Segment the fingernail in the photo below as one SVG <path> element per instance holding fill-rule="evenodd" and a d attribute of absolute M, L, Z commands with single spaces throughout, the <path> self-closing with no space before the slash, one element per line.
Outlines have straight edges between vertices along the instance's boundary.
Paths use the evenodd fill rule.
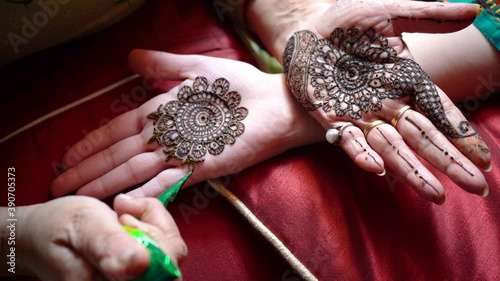
<path fill-rule="evenodd" d="M 124 251 L 118 258 L 118 261 L 121 266 L 128 265 L 129 261 L 130 263 L 131 259 L 133 259 L 136 254 L 136 250 L 126 250 L 128 251 Z"/>
<path fill-rule="evenodd" d="M 442 197 L 433 197 L 433 202 L 438 205 L 440 205 L 444 204 L 445 200 L 446 202 L 446 197 L 444 196 L 440 196 Z"/>
<path fill-rule="evenodd" d="M 491 161 L 488 167 L 489 168 L 484 169 L 484 172 L 490 172 L 492 169 L 492 164 Z"/>
<path fill-rule="evenodd" d="M 101 268 L 109 272 L 115 272 L 123 270 L 125 266 L 127 266 L 131 259 L 136 255 L 136 251 L 134 250 L 127 249 L 117 256 L 113 257 L 111 256 L 101 261 Z"/>
<path fill-rule="evenodd" d="M 477 4 L 476 5 L 476 14 L 477 12 L 476 16 L 478 16 L 482 13 L 483 9 L 483 7 L 481 5 Z"/>
<path fill-rule="evenodd" d="M 381 172 L 376 174 L 376 175 L 381 177 L 384 176 L 385 176 L 386 172 L 386 171 L 384 168 L 382 172 L 381 170 Z"/>
<path fill-rule="evenodd" d="M 481 195 L 483 198 L 488 196 L 489 192 L 489 187 L 486 187 L 483 191 L 482 195 Z"/>
<path fill-rule="evenodd" d="M 130 200 L 134 198 L 132 197 L 131 196 L 126 194 L 121 193 L 116 196 L 119 197 L 121 199 L 126 200 Z"/>

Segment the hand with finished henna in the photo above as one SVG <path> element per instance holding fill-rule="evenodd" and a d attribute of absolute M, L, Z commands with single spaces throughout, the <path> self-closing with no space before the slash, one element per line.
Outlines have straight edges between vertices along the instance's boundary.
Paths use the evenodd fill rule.
<path fill-rule="evenodd" d="M 70 149 L 63 161 L 70 169 L 56 179 L 52 185 L 52 194 L 59 196 L 78 189 L 77 193 L 103 198 L 140 183 L 147 182 L 143 186 L 130 192 L 136 196 L 156 196 L 184 175 L 188 168 L 181 165 L 183 160 L 199 156 L 194 148 L 187 153 L 182 153 L 180 142 L 163 143 L 170 149 L 170 161 L 164 162 L 167 156 L 155 138 L 153 143 L 148 144 L 154 130 L 166 132 L 167 123 L 159 120 L 173 120 L 165 113 L 153 126 L 153 121 L 146 119 L 147 114 L 156 113 L 160 104 L 178 105 L 179 94 L 194 86 L 193 80 L 199 83 L 204 79 L 193 79 L 202 74 L 212 84 L 221 73 L 228 73 L 225 77 L 230 84 L 225 92 L 236 90 L 241 94 L 241 101 L 234 108 L 244 107 L 247 111 L 246 117 L 242 120 L 245 131 L 234 138 L 234 144 L 224 144 L 224 149 L 217 155 L 211 147 L 204 155 L 205 162 L 195 164 L 196 169 L 186 186 L 208 179 L 229 174 L 250 166 L 291 148 L 324 140 L 324 131 L 313 118 L 308 115 L 288 92 L 282 75 L 271 75 L 262 73 L 250 65 L 235 61 L 197 56 L 184 56 L 158 52 L 138 50 L 130 54 L 130 64 L 135 71 L 143 75 L 152 75 L 161 79 L 188 79 L 183 84 L 149 101 L 137 109 L 121 115 L 86 137 L 90 138 L 97 134 L 105 136 L 106 142 L 95 148 L 91 155 L 83 159 L 79 159 L 76 150 Z M 187 121 L 203 122 L 204 114 L 199 114 L 199 119 L 192 116 Z M 382 159 L 373 153 L 374 159 L 383 164 Z M 273 89 L 273 94 L 269 94 L 269 89 Z M 202 127 L 191 125 L 194 129 Z M 147 71 L 152 69 L 154 73 Z"/>
<path fill-rule="evenodd" d="M 185 186 L 210 179 L 234 173 L 292 148 L 322 141 L 324 133 L 319 124 L 305 112 L 288 92 L 283 75 L 272 75 L 264 73 L 249 64 L 230 60 L 191 55 L 178 55 L 153 51 L 135 50 L 129 56 L 130 67 L 138 74 L 168 80 L 186 80 L 178 86 L 152 99 L 141 106 L 116 118 L 87 136 L 91 137 L 97 134 L 105 138 L 85 159 L 79 159 L 76 150 L 70 148 L 62 163 L 71 168 L 52 182 L 51 191 L 56 197 L 77 190 L 77 194 L 102 198 L 117 193 L 134 185 L 147 182 L 129 193 L 135 196 L 156 196 L 187 173 L 189 167 L 181 163 L 203 161 L 194 165 L 194 171 Z M 154 131 L 157 136 L 149 143 Z"/>
<path fill-rule="evenodd" d="M 376 173 L 384 173 L 386 167 L 399 175 L 422 196 L 437 203 L 445 201 L 443 186 L 421 163 L 412 150 L 443 172 L 465 190 L 484 196 L 488 195 L 488 186 L 479 168 L 488 171 L 491 167 L 489 150 L 484 142 L 442 90 L 435 86 L 419 65 L 412 60 L 412 54 L 401 38 L 402 32 L 450 32 L 459 30 L 469 25 L 475 17 L 478 10 L 477 5 L 461 4 L 425 3 L 413 1 L 340 1 L 332 2 L 289 1 L 298 4 L 303 9 L 294 9 L 286 20 L 279 16 L 268 15 L 277 11 L 269 5 L 286 5 L 275 1 L 265 2 L 257 0 L 249 6 L 249 20 L 254 26 L 262 40 L 273 53 L 283 52 L 283 61 L 288 86 L 297 99 L 326 130 L 335 128 L 329 137 L 338 141 L 338 132 L 343 131 L 339 144 L 360 167 Z M 281 30 L 274 40 L 275 30 L 285 26 L 292 26 Z M 282 15 L 291 10 L 279 10 L 278 14 Z M 351 121 L 355 126 L 341 127 Z M 281 19 L 289 24 L 278 24 Z M 284 37 L 290 36 L 285 46 Z"/>
<path fill-rule="evenodd" d="M 470 18 L 474 13 L 475 5 L 468 4 L 432 3 L 424 3 L 413 1 L 407 7 L 404 1 L 385 1 L 378 1 L 378 10 L 373 10 L 372 13 L 380 13 L 379 16 L 386 14 L 385 10 L 400 6 L 406 20 L 411 19 L 415 16 L 409 31 L 430 32 L 428 33 L 407 33 L 403 34 L 404 43 L 408 46 L 414 58 L 430 76 L 432 81 L 442 89 L 454 101 L 461 101 L 474 94 L 486 95 L 485 91 L 500 91 L 499 83 L 489 83 L 478 88 L 478 77 L 482 77 L 488 81 L 500 81 L 500 73 L 497 68 L 500 64 L 500 53 L 476 27 L 472 24 L 456 32 L 451 32 L 466 26 L 470 21 L 461 21 L 463 17 Z M 329 25 L 337 23 L 343 18 L 356 15 L 361 16 L 358 2 L 351 9 L 337 12 L 336 0 L 253 0 L 249 2 L 245 17 L 247 22 L 257 34 L 272 55 L 281 60 L 286 45 L 289 39 L 297 30 L 316 30 L 327 38 L 335 28 Z M 440 24 L 429 24 L 430 18 L 417 21 L 418 14 L 424 14 L 444 7 L 441 18 L 445 17 Z M 343 7 L 353 4 L 353 1 L 343 1 Z M 338 12 L 343 12 L 344 17 L 337 17 Z M 424 12 L 415 13 L 418 9 Z M 371 18 L 376 21 L 377 17 Z"/>

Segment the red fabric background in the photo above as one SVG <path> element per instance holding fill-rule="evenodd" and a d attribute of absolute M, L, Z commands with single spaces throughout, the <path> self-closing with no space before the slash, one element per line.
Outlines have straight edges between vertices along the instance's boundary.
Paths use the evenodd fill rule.
<path fill-rule="evenodd" d="M 324 144 L 305 147 L 291 151 L 225 179 L 231 188 L 320 280 L 500 280 L 500 196 L 498 190 L 500 175 L 498 169 L 500 156 L 497 149 L 500 130 L 499 98 L 491 97 L 470 119 L 492 150 L 493 170 L 486 175 L 490 185 L 490 195 L 486 199 L 467 194 L 437 172 L 447 191 L 447 203 L 440 207 L 421 199 L 405 185 L 388 176 L 381 178 L 356 168 L 341 149 Z M 169 1 L 149 1 L 129 18 L 93 36 L 48 50 L 0 69 L 2 100 L 0 115 L 0 137 L 43 115 L 132 74 L 126 66 L 126 55 L 134 48 L 146 48 L 181 53 L 195 53 L 251 61 L 248 54 L 230 32 L 223 27 L 209 2 L 199 0 Z M 201 183 L 196 187 L 183 190 L 170 209 L 189 248 L 190 254 L 182 268 L 185 280 L 299 280 L 289 267 L 279 256 L 225 201 Z M 49 199 L 48 186 L 56 175 L 54 168 L 68 147 L 103 122 L 139 105 L 157 93 L 149 90 L 146 97 L 133 96 L 132 89 L 143 82 L 139 79 L 122 86 L 102 96 L 47 121 L 0 145 L 2 171 L 11 166 L 16 168 L 17 205 L 43 202 Z M 1 192 L 2 205 L 6 205 L 6 192 Z M 6 183 L 6 173 L 2 172 L 2 179 Z"/>

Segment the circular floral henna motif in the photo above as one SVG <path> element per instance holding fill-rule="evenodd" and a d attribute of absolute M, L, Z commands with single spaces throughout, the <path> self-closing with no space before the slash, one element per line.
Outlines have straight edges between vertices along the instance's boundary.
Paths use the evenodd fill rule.
<path fill-rule="evenodd" d="M 449 137 L 454 138 L 468 137 L 477 134 L 467 121 L 462 122 L 457 129 L 453 127 L 447 118 L 437 89 L 428 76 L 417 63 L 412 60 L 398 57 L 396 50 L 388 46 L 388 40 L 384 36 L 375 33 L 374 29 L 369 29 L 362 32 L 357 27 L 352 27 L 346 30 L 339 28 L 335 29 L 328 39 L 318 37 L 310 31 L 300 31 L 294 34 L 289 40 L 284 53 L 284 68 L 288 87 L 298 100 L 307 110 L 312 111 L 321 108 L 325 112 L 333 112 L 340 117 L 347 115 L 351 119 L 358 120 L 362 118 L 364 113 L 382 110 L 382 103 L 384 99 L 401 99 L 409 96 L 413 101 L 416 108 L 429 118 L 432 123 L 442 132 Z M 308 90 L 310 84 L 315 92 L 309 97 Z"/>
<path fill-rule="evenodd" d="M 238 107 L 241 100 L 240 94 L 235 91 L 229 92 L 229 82 L 223 78 L 217 78 L 211 86 L 205 77 L 196 77 L 192 87 L 185 86 L 180 89 L 177 96 L 178 100 L 171 101 L 164 105 L 160 105 L 156 112 L 149 114 L 147 118 L 154 120 L 154 135 L 150 142 L 156 141 L 161 145 L 167 146 L 164 151 L 167 155 L 167 162 L 172 156 L 186 163 L 203 161 L 206 154 L 217 155 L 222 153 L 226 144 L 233 144 L 236 137 L 244 132 L 245 126 L 241 121 L 245 119 L 249 111 L 243 107 Z"/>
<path fill-rule="evenodd" d="M 343 116 L 347 114 L 354 119 L 360 119 L 363 112 L 382 110 L 382 99 L 389 97 L 395 99 L 400 98 L 408 94 L 403 87 L 395 86 L 401 79 L 396 62 L 398 58 L 395 50 L 387 46 L 387 39 L 374 33 L 372 28 L 363 33 L 356 28 L 351 28 L 346 31 L 342 29 L 337 29 L 331 34 L 330 39 L 318 39 L 316 51 L 311 53 L 311 62 L 308 73 L 311 77 L 311 83 L 315 90 L 314 95 L 316 99 L 322 102 L 323 110 L 327 112 L 334 110 L 337 116 Z"/>

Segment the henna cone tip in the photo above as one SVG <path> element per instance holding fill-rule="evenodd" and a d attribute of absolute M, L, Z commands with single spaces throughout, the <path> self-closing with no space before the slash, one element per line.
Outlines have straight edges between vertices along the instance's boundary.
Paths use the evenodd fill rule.
<path fill-rule="evenodd" d="M 176 198 L 179 192 L 183 186 L 192 174 L 193 170 L 193 166 L 191 165 L 190 164 L 190 169 L 188 174 L 187 174 L 177 182 L 165 191 L 158 196 L 157 199 L 166 207 Z"/>

